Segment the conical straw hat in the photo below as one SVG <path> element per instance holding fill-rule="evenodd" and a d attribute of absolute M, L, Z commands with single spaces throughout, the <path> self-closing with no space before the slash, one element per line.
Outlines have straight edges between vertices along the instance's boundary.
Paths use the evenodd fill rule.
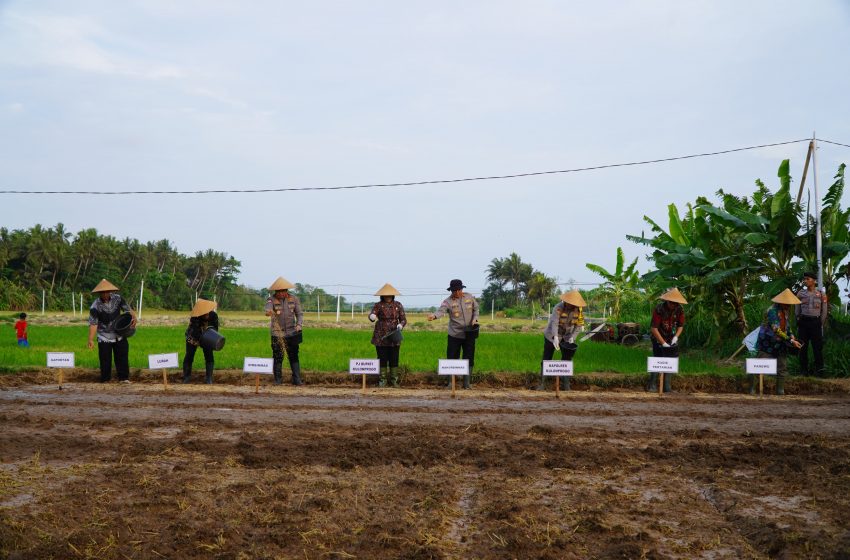
<path fill-rule="evenodd" d="M 578 290 L 572 290 L 561 295 L 560 299 L 565 302 L 574 306 L 579 307 L 586 307 L 587 305 L 585 301 L 582 296 Z"/>
<path fill-rule="evenodd" d="M 195 304 L 192 310 L 191 315 L 193 317 L 199 317 L 204 315 L 217 308 L 217 303 L 209 300 L 202 299 L 198 299 Z"/>
<path fill-rule="evenodd" d="M 672 288 L 672 289 L 663 294 L 660 298 L 661 300 L 673 302 L 681 304 L 687 304 L 687 301 L 677 288 Z"/>
<path fill-rule="evenodd" d="M 791 290 L 787 288 L 782 292 L 771 300 L 776 303 L 783 304 L 794 305 L 802 303 L 791 291 Z"/>
<path fill-rule="evenodd" d="M 92 293 L 116 291 L 120 290 L 116 286 L 107 280 L 103 278 L 96 286 L 92 291 Z"/>
<path fill-rule="evenodd" d="M 377 291 L 374 295 L 379 296 L 397 296 L 401 295 L 399 291 L 390 284 L 386 283 L 382 288 Z"/>
<path fill-rule="evenodd" d="M 278 277 L 274 282 L 268 289 L 272 292 L 279 290 L 283 290 L 290 289 L 296 286 L 290 282 L 282 277 Z"/>

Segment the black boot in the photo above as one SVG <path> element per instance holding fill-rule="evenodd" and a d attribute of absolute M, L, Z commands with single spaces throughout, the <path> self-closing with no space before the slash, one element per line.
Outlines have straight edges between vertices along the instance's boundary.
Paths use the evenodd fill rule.
<path fill-rule="evenodd" d="M 191 365 L 189 364 L 185 364 L 184 362 L 183 369 L 183 374 L 182 383 L 185 384 L 189 383 L 191 378 Z"/>
<path fill-rule="evenodd" d="M 546 377 L 542 375 L 542 372 L 541 375 L 540 381 L 535 390 L 540 391 L 545 391 L 546 389 Z"/>
<path fill-rule="evenodd" d="M 278 362 L 274 362 L 273 365 L 274 385 L 282 385 L 282 364 Z"/>
<path fill-rule="evenodd" d="M 657 392 L 658 388 L 658 372 L 654 372 L 649 374 L 649 378 L 648 383 L 646 389 L 649 392 Z"/>
<path fill-rule="evenodd" d="M 300 362 L 296 362 L 291 364 L 292 372 L 292 385 L 299 386 L 304 384 L 301 378 L 300 373 Z"/>
<path fill-rule="evenodd" d="M 785 376 L 776 376 L 776 395 L 783 396 L 785 395 L 784 387 L 785 385 Z"/>
<path fill-rule="evenodd" d="M 663 383 L 663 392 L 667 393 L 671 392 L 672 373 L 666 373 L 664 374 Z"/>
<path fill-rule="evenodd" d="M 757 376 L 755 375 L 747 375 L 750 379 L 749 394 L 752 395 L 756 395 L 757 393 L 757 388 L 756 388 L 758 383 Z"/>
<path fill-rule="evenodd" d="M 471 373 L 468 375 L 463 376 L 463 389 L 470 389 L 470 387 Z"/>
<path fill-rule="evenodd" d="M 379 376 L 378 387 L 385 387 L 388 385 L 389 377 L 389 369 L 382 366 L 378 369 L 380 370 Z"/>
<path fill-rule="evenodd" d="M 400 378 L 399 367 L 390 367 L 388 371 L 388 380 L 391 386 L 398 388 L 400 385 Z"/>
<path fill-rule="evenodd" d="M 567 376 L 560 376 L 560 390 L 563 391 L 569 391 L 570 389 L 570 378 Z"/>
<path fill-rule="evenodd" d="M 205 382 L 210 385 L 213 384 L 213 378 L 214 362 L 205 362 L 206 370 L 206 375 Z"/>

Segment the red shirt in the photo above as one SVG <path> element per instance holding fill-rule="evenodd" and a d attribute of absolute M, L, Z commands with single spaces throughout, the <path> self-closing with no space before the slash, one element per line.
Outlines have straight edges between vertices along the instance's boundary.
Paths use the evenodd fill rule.
<path fill-rule="evenodd" d="M 20 339 L 26 338 L 27 322 L 24 320 L 18 320 L 14 326 L 17 332 L 17 338 Z"/>
<path fill-rule="evenodd" d="M 651 323 L 651 327 L 658 329 L 659 333 L 665 341 L 670 342 L 675 334 L 676 330 L 685 323 L 685 319 L 683 309 L 681 305 L 677 304 L 672 310 L 667 308 L 665 303 L 663 302 L 654 309 Z"/>

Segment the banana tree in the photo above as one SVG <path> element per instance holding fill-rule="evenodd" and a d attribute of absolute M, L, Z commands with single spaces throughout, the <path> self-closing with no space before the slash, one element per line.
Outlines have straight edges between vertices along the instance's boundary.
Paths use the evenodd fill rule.
<path fill-rule="evenodd" d="M 630 293 L 637 292 L 639 281 L 639 275 L 636 268 L 638 257 L 626 267 L 622 247 L 617 247 L 616 266 L 613 273 L 598 265 L 590 263 L 586 263 L 587 268 L 601 276 L 605 281 L 601 286 L 603 293 L 611 299 L 612 305 L 612 316 L 615 321 L 619 321 L 621 310 L 621 301 Z"/>

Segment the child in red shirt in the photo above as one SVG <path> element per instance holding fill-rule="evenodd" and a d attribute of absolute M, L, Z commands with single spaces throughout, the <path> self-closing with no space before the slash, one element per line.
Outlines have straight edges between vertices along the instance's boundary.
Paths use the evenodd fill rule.
<path fill-rule="evenodd" d="M 26 313 L 21 313 L 19 316 L 19 320 L 15 323 L 14 327 L 16 330 L 17 338 L 17 342 L 18 346 L 25 347 L 29 347 L 27 331 Z"/>

